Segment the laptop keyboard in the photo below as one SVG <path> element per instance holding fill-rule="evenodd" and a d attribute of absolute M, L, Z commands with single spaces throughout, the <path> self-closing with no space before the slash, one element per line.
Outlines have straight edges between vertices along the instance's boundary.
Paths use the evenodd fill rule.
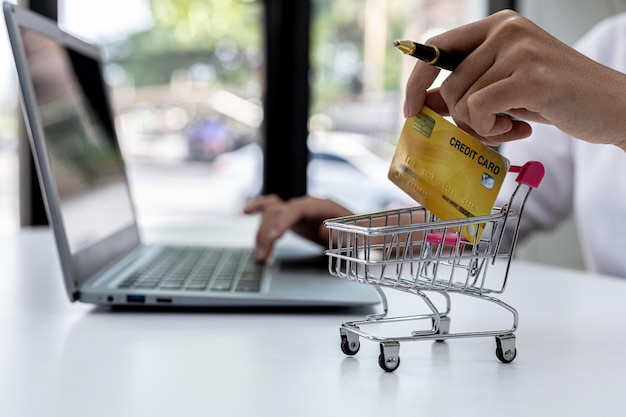
<path fill-rule="evenodd" d="M 256 263 L 251 250 L 235 248 L 165 247 L 153 260 L 130 274 L 118 287 L 123 288 L 193 291 L 244 292 L 260 292 L 261 280 L 261 266 Z"/>

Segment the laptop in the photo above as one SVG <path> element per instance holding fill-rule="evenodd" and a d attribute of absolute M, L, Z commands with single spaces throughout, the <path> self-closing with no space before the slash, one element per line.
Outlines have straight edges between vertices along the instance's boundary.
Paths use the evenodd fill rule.
<path fill-rule="evenodd" d="M 153 245 L 142 242 L 116 132 L 98 47 L 61 30 L 55 22 L 33 12 L 5 2 L 3 9 L 19 78 L 22 106 L 50 224 L 54 233 L 65 285 L 70 300 L 103 305 L 168 306 L 357 306 L 377 304 L 380 300 L 374 288 L 333 277 L 328 272 L 328 262 L 319 254 L 311 256 L 310 248 L 302 258 L 293 247 L 277 252 L 270 262 L 260 265 L 255 262 L 251 248 L 171 245 Z"/>

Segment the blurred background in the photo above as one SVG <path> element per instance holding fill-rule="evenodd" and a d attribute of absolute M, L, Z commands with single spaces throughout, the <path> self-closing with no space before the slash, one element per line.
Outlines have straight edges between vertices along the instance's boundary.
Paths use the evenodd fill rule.
<path fill-rule="evenodd" d="M 268 121 L 266 93 L 291 86 L 270 85 L 268 76 L 269 60 L 267 44 L 289 34 L 273 34 L 266 24 L 273 0 L 58 0 L 58 20 L 63 29 L 102 46 L 120 142 L 126 160 L 139 222 L 146 227 L 171 219 L 240 214 L 245 201 L 268 190 L 263 184 L 268 164 L 297 164 L 289 153 L 268 159 Z M 308 89 L 306 98 L 306 192 L 315 196 L 332 198 L 360 213 L 411 204 L 410 200 L 387 180 L 386 174 L 402 121 L 403 89 L 413 62 L 390 46 L 393 39 L 408 38 L 423 42 L 429 36 L 477 19 L 502 7 L 514 7 L 570 45 L 596 22 L 626 8 L 622 1 L 538 0 L 496 1 L 474 0 L 304 0 L 309 7 L 306 46 Z M 0 234 L 16 233 L 22 224 L 32 224 L 31 212 L 23 208 L 32 198 L 23 174 L 29 157 L 20 141 L 19 105 L 16 74 L 4 28 L 0 32 Z M 520 248 L 521 255 L 576 267 L 581 264 L 575 248 L 575 232 L 571 224 Z M 273 123 L 290 125 L 289 113 L 273 115 Z M 283 92 L 274 95 L 273 103 L 280 103 Z M 568 245 L 554 243 L 566 240 Z"/>

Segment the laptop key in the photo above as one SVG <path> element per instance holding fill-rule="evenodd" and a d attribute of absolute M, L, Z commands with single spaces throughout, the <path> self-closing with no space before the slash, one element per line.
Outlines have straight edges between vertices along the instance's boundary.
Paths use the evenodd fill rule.
<path fill-rule="evenodd" d="M 210 289 L 213 291 L 229 291 L 232 287 L 232 281 L 230 280 L 220 279 L 215 281 L 212 285 Z"/>
<path fill-rule="evenodd" d="M 256 292 L 260 290 L 260 283 L 257 281 L 240 281 L 237 286 L 236 291 L 241 292 Z"/>
<path fill-rule="evenodd" d="M 205 290 L 208 283 L 208 281 L 192 281 L 184 288 L 187 290 Z"/>
<path fill-rule="evenodd" d="M 148 289 L 155 288 L 157 287 L 159 282 L 158 281 L 148 280 L 147 281 L 143 281 L 135 285 L 134 284 L 134 288 L 141 288 Z"/>

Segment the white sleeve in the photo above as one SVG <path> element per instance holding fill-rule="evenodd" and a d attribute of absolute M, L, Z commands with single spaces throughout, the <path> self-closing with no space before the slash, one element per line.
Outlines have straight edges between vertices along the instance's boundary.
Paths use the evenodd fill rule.
<path fill-rule="evenodd" d="M 500 148 L 500 152 L 510 160 L 512 165 L 521 165 L 529 161 L 539 161 L 545 166 L 545 176 L 540 186 L 532 191 L 530 196 L 526 203 L 521 223 L 519 239 L 522 239 L 534 230 L 541 229 L 551 229 L 572 212 L 573 190 L 573 170 L 571 152 L 571 138 L 553 126 L 537 124 L 533 126 L 533 135 L 526 139 L 503 144 Z M 510 174 L 498 195 L 497 206 L 507 203 L 513 191 L 517 184 L 514 180 L 516 174 Z"/>

